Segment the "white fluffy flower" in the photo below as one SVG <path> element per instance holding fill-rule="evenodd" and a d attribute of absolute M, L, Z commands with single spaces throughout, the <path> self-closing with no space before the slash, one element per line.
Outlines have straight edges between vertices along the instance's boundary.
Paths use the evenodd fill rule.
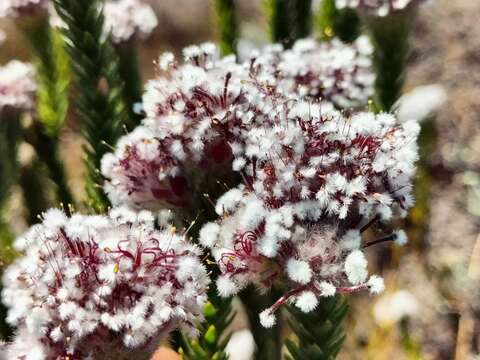
<path fill-rule="evenodd" d="M 294 259 L 290 259 L 287 263 L 287 272 L 289 277 L 294 281 L 303 284 L 310 282 L 312 275 L 312 271 L 308 263 L 304 261 Z"/>
<path fill-rule="evenodd" d="M 400 121 L 404 122 L 412 120 L 422 121 L 435 114 L 439 109 L 447 100 L 447 93 L 443 86 L 436 84 L 417 87 L 402 96 L 401 97 L 394 106 L 394 108 Z"/>
<path fill-rule="evenodd" d="M 48 4 L 48 0 L 0 0 L 0 18 L 6 18 L 4 17 L 13 18 L 18 18 L 20 17 L 34 15 L 46 10 Z"/>
<path fill-rule="evenodd" d="M 336 4 L 337 8 L 342 9 L 346 7 L 357 8 L 362 11 L 366 11 L 367 13 L 382 17 L 388 16 L 389 14 L 403 10 L 409 7 L 417 5 L 426 0 L 336 0 Z"/>
<path fill-rule="evenodd" d="M 316 294 L 311 291 L 303 291 L 296 299 L 295 304 L 301 311 L 306 313 L 310 312 L 314 310 L 318 304 L 318 300 Z"/>
<path fill-rule="evenodd" d="M 394 233 L 395 239 L 394 241 L 397 245 L 402 246 L 406 245 L 408 241 L 408 238 L 404 230 L 396 230 Z"/>
<path fill-rule="evenodd" d="M 249 330 L 245 329 L 234 332 L 231 337 L 224 351 L 228 354 L 230 360 L 252 360 L 254 355 L 256 346 L 255 341 L 252 334 Z"/>
<path fill-rule="evenodd" d="M 48 210 L 43 223 L 35 226 L 14 243 L 17 248 L 23 250 L 25 254 L 14 262 L 4 273 L 2 299 L 9 309 L 7 319 L 10 324 L 23 329 L 10 349 L 13 353 L 33 360 L 33 350 L 20 347 L 21 343 L 41 344 L 41 350 L 35 352 L 41 360 L 67 356 L 78 359 L 90 354 L 108 353 L 114 358 L 127 351 L 135 358 L 136 351 L 147 355 L 173 329 L 178 326 L 194 331 L 193 323 L 200 320 L 209 280 L 205 269 L 198 258 L 200 250 L 180 236 L 168 231 L 155 230 L 152 215 L 144 211 L 137 213 L 125 208 L 116 208 L 107 216 L 92 216 L 74 215 L 69 218 L 57 210 Z"/>
<path fill-rule="evenodd" d="M 329 42 L 317 42 L 312 39 L 303 39 L 296 42 L 291 49 L 283 50 L 281 46 L 269 46 L 260 53 L 256 52 L 251 56 L 251 71 L 256 73 L 258 80 L 278 86 L 279 91 L 286 95 L 293 94 L 302 97 L 307 96 L 314 99 L 332 102 L 340 108 L 361 107 L 365 106 L 372 95 L 375 76 L 372 70 L 372 63 L 371 56 L 373 52 L 373 48 L 366 36 L 362 36 L 351 45 L 347 45 L 336 39 Z M 309 107 L 303 109 L 308 112 Z"/>
<path fill-rule="evenodd" d="M 345 272 L 349 280 L 353 284 L 358 284 L 362 283 L 366 280 L 368 275 L 367 266 L 367 261 L 363 253 L 359 250 L 355 250 L 346 257 L 345 264 Z"/>
<path fill-rule="evenodd" d="M 266 328 L 270 328 L 274 326 L 276 322 L 276 318 L 275 314 L 272 313 L 270 309 L 266 309 L 268 310 L 264 310 L 260 315 L 260 324 Z"/>
<path fill-rule="evenodd" d="M 390 294 L 386 294 L 377 301 L 374 306 L 373 311 L 376 322 L 384 326 L 390 326 L 396 323 L 406 317 L 418 315 L 420 304 L 413 294 L 405 290 L 400 290 Z"/>
<path fill-rule="evenodd" d="M 367 283 L 367 285 L 369 289 L 371 294 L 378 294 L 383 292 L 385 288 L 384 279 L 378 276 L 374 275 L 372 276 L 371 276 Z"/>
<path fill-rule="evenodd" d="M 34 104 L 34 96 L 37 86 L 35 80 L 35 72 L 32 65 L 13 60 L 4 66 L 0 66 L 0 113 L 3 109 L 8 107 L 21 110 L 26 109 L 31 109 Z"/>
<path fill-rule="evenodd" d="M 152 8 L 146 3 L 141 0 L 107 0 L 104 6 L 105 26 L 105 30 L 111 34 L 113 43 L 120 43 L 125 42 L 131 39 L 135 36 L 142 37 L 148 37 L 158 25 L 158 20 Z"/>

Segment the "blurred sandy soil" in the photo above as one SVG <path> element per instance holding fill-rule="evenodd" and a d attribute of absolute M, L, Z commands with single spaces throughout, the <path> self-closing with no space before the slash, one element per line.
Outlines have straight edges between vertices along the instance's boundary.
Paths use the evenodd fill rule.
<path fill-rule="evenodd" d="M 480 352 L 480 303 L 479 278 L 480 269 L 480 113 L 480 0 L 436 0 L 421 9 L 412 38 L 413 49 L 409 62 L 406 91 L 416 86 L 438 83 L 447 88 L 448 100 L 434 121 L 439 136 L 435 148 L 428 156 L 432 198 L 430 214 L 427 220 L 425 235 L 403 251 L 377 253 L 388 259 L 389 265 L 382 264 L 386 278 L 387 293 L 379 299 L 366 296 L 351 298 L 352 316 L 347 325 L 348 341 L 340 357 L 344 359 L 446 359 L 468 360 Z M 153 76 L 153 60 L 164 50 L 178 51 L 186 45 L 215 38 L 212 15 L 208 0 L 152 0 L 159 17 L 160 26 L 153 36 L 140 47 L 141 67 L 145 80 Z M 82 196 L 82 166 L 77 124 L 72 117 L 63 135 L 64 154 L 77 196 Z M 267 37 L 259 0 L 240 0 L 239 4 L 244 36 L 256 42 L 263 42 Z M 13 57 L 28 59 L 28 54 L 23 43 L 8 23 L 0 25 L 9 32 L 9 40 L 0 53 L 0 62 Z M 397 322 L 389 302 L 402 289 L 408 291 L 408 301 L 404 300 L 401 306 L 408 306 L 409 317 Z M 236 327 L 243 326 L 242 320 Z"/>

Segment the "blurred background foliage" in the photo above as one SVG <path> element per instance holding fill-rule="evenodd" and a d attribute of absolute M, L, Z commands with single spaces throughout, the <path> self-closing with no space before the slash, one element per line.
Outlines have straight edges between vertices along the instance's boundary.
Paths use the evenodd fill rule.
<path fill-rule="evenodd" d="M 386 247 L 371 254 L 376 265 L 385 276 L 387 292 L 377 299 L 366 295 L 349 298 L 350 311 L 345 322 L 346 342 L 339 355 L 339 359 L 473 359 L 480 351 L 480 89 L 480 24 L 477 19 L 480 9 L 480 2 L 469 0 L 436 0 L 433 4 L 421 8 L 411 31 L 411 51 L 407 54 L 401 46 L 390 50 L 406 62 L 404 92 L 421 85 L 437 83 L 446 88 L 448 99 L 436 116 L 424 123 L 422 136 L 423 152 L 417 184 L 417 205 L 406 224 L 411 241 L 405 249 L 391 251 Z M 235 4 L 238 22 L 236 29 L 240 40 L 235 44 L 240 53 L 274 39 L 283 39 L 281 32 L 290 27 L 300 37 L 312 26 L 318 37 L 329 38 L 336 34 L 349 42 L 360 26 L 355 14 L 335 11 L 331 0 L 313 1 L 314 15 L 311 24 L 302 24 L 293 14 L 303 12 L 301 6 L 293 12 L 283 8 L 280 0 L 236 0 Z M 178 52 L 186 45 L 218 38 L 226 25 L 216 22 L 212 5 L 229 1 L 187 0 L 151 0 L 160 24 L 154 34 L 139 46 L 139 66 L 144 80 L 154 76 L 153 62 L 163 50 Z M 14 188 L 3 220 L 10 223 L 15 234 L 22 232 L 28 224 L 35 221 L 35 213 L 29 214 L 23 206 L 24 201 L 40 195 L 34 190 L 39 186 L 50 189 L 54 186 L 42 175 L 46 170 L 37 160 L 43 153 L 36 154 L 32 146 L 21 146 L 20 151 L 22 166 L 20 181 L 31 193 Z M 58 154 L 65 164 L 69 188 L 77 200 L 85 198 L 84 190 L 85 172 L 82 162 L 82 141 L 76 115 L 69 112 L 59 137 Z M 0 49 L 0 64 L 14 58 L 29 60 L 32 56 L 28 42 L 11 22 L 3 21 L 0 26 L 8 35 L 8 40 Z M 233 330 L 244 328 L 248 318 L 235 301 L 241 316 L 235 319 L 231 326 Z M 265 8 L 285 14 L 278 17 L 282 22 L 269 28 L 269 20 Z M 55 121 L 50 114 L 43 114 L 53 124 L 45 134 L 56 132 Z M 57 205 L 49 189 L 46 198 L 37 200 Z M 58 102 L 60 114 L 64 113 L 67 99 L 61 98 Z M 231 44 L 222 42 L 222 52 L 232 52 Z M 393 95 L 389 94 L 382 101 L 388 109 Z M 2 163 L 0 176 L 7 171 Z M 60 89 L 51 89 L 56 94 Z"/>

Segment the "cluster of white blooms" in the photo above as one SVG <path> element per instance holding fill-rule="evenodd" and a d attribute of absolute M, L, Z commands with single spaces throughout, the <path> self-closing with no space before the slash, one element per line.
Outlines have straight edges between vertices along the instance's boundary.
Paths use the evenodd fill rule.
<path fill-rule="evenodd" d="M 243 74 L 241 65 L 236 65 L 234 56 L 219 60 L 218 50 L 213 44 L 207 43 L 199 47 L 191 46 L 184 50 L 186 64 L 178 66 L 172 53 L 163 54 L 158 61 L 160 69 L 169 72 L 164 76 L 148 82 L 143 100 L 143 105 L 146 115 L 142 126 L 120 140 L 115 153 L 106 155 L 102 160 L 102 174 L 107 178 L 106 189 L 113 204 L 127 204 L 132 207 L 153 209 L 165 203 L 175 206 L 181 205 L 186 187 L 186 173 L 199 169 L 206 174 L 208 169 L 218 174 L 224 170 L 230 170 L 231 151 L 227 141 L 234 129 L 234 123 L 241 122 L 240 117 L 246 117 L 249 105 L 242 82 L 247 78 Z M 197 182 L 202 177 L 196 173 Z"/>
<path fill-rule="evenodd" d="M 367 13 L 371 13 L 377 16 L 385 17 L 392 13 L 406 9 L 409 7 L 414 6 L 421 2 L 426 0 L 336 0 L 336 4 L 337 8 L 341 9 L 347 7 L 353 8 L 357 8 L 362 11 L 366 11 Z"/>
<path fill-rule="evenodd" d="M 46 11 L 48 3 L 48 0 L 0 0 L 0 18 L 16 18 L 26 16 L 35 15 L 42 11 Z"/>
<path fill-rule="evenodd" d="M 143 38 L 149 36 L 158 24 L 158 20 L 151 6 L 141 0 L 109 0 L 104 3 L 105 30 L 111 33 L 112 41 L 117 44 L 128 41 L 135 36 Z"/>
<path fill-rule="evenodd" d="M 116 153 L 104 156 L 102 171 L 107 180 L 106 187 L 112 203 L 152 209 L 166 202 L 175 205 L 185 189 L 185 178 L 193 177 L 192 168 L 196 179 L 202 178 L 201 174 L 231 172 L 233 155 L 250 135 L 249 130 L 267 121 L 276 121 L 270 114 L 272 109 L 299 97 L 310 95 L 317 101 L 324 97 L 339 104 L 360 105 L 371 93 L 371 71 L 367 70 L 370 64 L 368 46 L 363 38 L 353 46 L 341 45 L 335 41 L 329 45 L 321 45 L 309 40 L 299 41 L 291 51 L 267 51 L 238 65 L 233 56 L 219 58 L 217 48 L 211 43 L 184 48 L 185 64 L 179 65 L 172 53 L 166 53 L 161 56 L 158 63 L 162 76 L 148 82 L 143 100 L 143 106 L 146 116 L 140 129 L 122 139 Z M 170 183 L 173 178 L 175 183 L 181 178 L 180 194 L 175 192 Z M 358 60 L 352 69 L 341 58 Z M 306 73 L 294 71 L 295 65 L 309 69 Z M 241 164 L 241 159 L 237 159 L 232 166 L 235 171 Z"/>
<path fill-rule="evenodd" d="M 278 86 L 278 90 L 288 94 L 294 94 L 313 99 L 331 102 L 340 108 L 363 107 L 367 104 L 369 99 L 373 94 L 373 88 L 375 76 L 372 70 L 372 58 L 373 48 L 367 36 L 361 36 L 352 44 L 345 44 L 337 39 L 327 42 L 318 42 L 312 39 L 303 39 L 296 42 L 291 49 L 285 51 L 281 45 L 268 46 L 262 53 L 253 54 L 251 58 L 251 69 L 258 81 Z"/>
<path fill-rule="evenodd" d="M 149 359 L 159 342 L 174 328 L 180 327 L 191 335 L 196 333 L 194 323 L 201 318 L 209 281 L 207 273 L 198 256 L 200 252 L 199 248 L 187 242 L 184 236 L 176 234 L 173 229 L 155 230 L 153 216 L 149 211 L 134 212 L 125 208 L 112 209 L 108 216 L 91 216 L 75 215 L 68 217 L 60 210 L 49 210 L 44 214 L 42 223 L 34 226 L 23 236 L 15 240 L 15 247 L 24 254 L 4 272 L 2 300 L 9 308 L 7 321 L 19 329 L 19 335 L 7 349 L 8 359 L 44 360 L 65 359 Z"/>
<path fill-rule="evenodd" d="M 383 288 L 382 280 L 374 275 L 368 280 L 367 262 L 362 251 L 363 247 L 390 240 L 402 245 L 407 241 L 403 231 L 397 231 L 371 243 L 362 244 L 361 233 L 376 221 L 390 222 L 396 213 L 402 217 L 412 205 L 411 183 L 418 154 L 416 141 L 420 126 L 414 121 L 398 124 L 394 116 L 386 114 L 359 113 L 347 118 L 331 106 L 300 101 L 293 104 L 272 108 L 269 114 L 271 121 L 249 129 L 244 145 L 235 149 L 235 170 L 243 172 L 245 183 L 229 191 L 219 198 L 215 209 L 220 219 L 204 226 L 200 234 L 200 242 L 211 250 L 223 274 L 216 283 L 221 295 L 231 296 L 251 283 L 268 288 L 278 279 L 292 283 L 292 289 L 261 316 L 265 326 L 273 325 L 273 312 L 288 299 L 294 298 L 298 307 L 307 313 L 317 305 L 317 297 L 368 289 L 375 293 Z"/>
<path fill-rule="evenodd" d="M 0 112 L 5 108 L 9 107 L 16 109 L 32 109 L 34 102 L 34 96 L 36 89 L 35 73 L 34 68 L 31 64 L 27 64 L 16 60 L 12 60 L 6 66 L 0 66 Z"/>

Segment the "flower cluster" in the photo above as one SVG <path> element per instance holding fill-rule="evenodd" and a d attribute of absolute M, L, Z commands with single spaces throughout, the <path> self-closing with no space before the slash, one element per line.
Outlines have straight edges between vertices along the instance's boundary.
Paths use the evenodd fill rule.
<path fill-rule="evenodd" d="M 125 42 L 136 36 L 141 37 L 148 37 L 158 25 L 158 20 L 152 8 L 141 0 L 109 0 L 104 4 L 105 30 L 111 33 L 112 41 L 117 44 Z"/>
<path fill-rule="evenodd" d="M 25 253 L 4 273 L 2 299 L 9 308 L 7 321 L 20 329 L 17 338 L 6 350 L 8 359 L 91 359 L 94 353 L 96 359 L 149 359 L 161 339 L 178 326 L 192 335 L 196 332 L 194 322 L 200 319 L 209 281 L 206 271 L 198 258 L 200 250 L 170 229 L 155 230 L 153 215 L 146 211 L 137 213 L 124 208 L 118 208 L 111 211 L 108 216 L 91 216 L 75 215 L 68 217 L 60 210 L 50 210 L 44 214 L 42 223 L 34 226 L 23 236 L 15 240 L 15 247 Z"/>
<path fill-rule="evenodd" d="M 346 7 L 357 8 L 361 11 L 363 11 L 382 17 L 388 16 L 389 14 L 403 10 L 415 5 L 425 0 L 336 0 L 336 6 L 341 9 Z"/>
<path fill-rule="evenodd" d="M 40 12 L 46 11 L 48 4 L 48 0 L 2 0 L 0 3 L 0 18 L 16 18 L 26 16 L 36 15 Z"/>
<path fill-rule="evenodd" d="M 213 44 L 207 43 L 200 46 L 191 46 L 184 49 L 185 64 L 179 65 L 171 53 L 163 54 L 159 60 L 159 69 L 165 74 L 147 83 L 143 104 L 146 116 L 140 129 L 122 139 L 116 153 L 104 156 L 102 171 L 107 180 L 106 187 L 112 203 L 152 209 L 161 204 L 167 203 L 178 205 L 185 200 L 182 196 L 186 188 L 195 191 L 184 179 L 195 179 L 202 191 L 206 191 L 202 180 L 212 172 L 219 174 L 231 172 L 233 154 L 244 141 L 250 128 L 273 119 L 269 114 L 276 104 L 289 99 L 310 95 L 316 101 L 324 97 L 339 104 L 359 105 L 362 101 L 366 102 L 371 90 L 371 72 L 367 69 L 370 63 L 364 37 L 351 47 L 335 42 L 329 45 L 321 45 L 309 40 L 299 41 L 291 51 L 267 50 L 238 65 L 233 57 L 219 58 L 217 49 Z M 294 71 L 296 61 L 304 62 L 308 72 Z M 351 61 L 352 57 L 358 59 L 353 68 L 339 60 L 344 57 Z M 233 165 L 233 171 L 238 167 L 238 160 Z M 176 183 L 177 191 L 172 186 L 171 181 Z M 275 101 L 280 96 L 283 100 Z"/>
<path fill-rule="evenodd" d="M 298 40 L 291 49 L 285 50 L 279 45 L 268 46 L 262 54 L 254 54 L 251 58 L 251 70 L 255 75 L 258 81 L 276 85 L 285 93 L 313 99 L 331 102 L 340 108 L 364 107 L 373 93 L 373 88 L 375 76 L 372 70 L 372 58 L 373 48 L 367 36 L 361 36 L 353 44 L 349 45 L 343 43 L 337 39 L 327 42 L 320 43 L 310 39 Z"/>
<path fill-rule="evenodd" d="M 382 280 L 374 275 L 368 281 L 367 262 L 362 251 L 363 247 L 390 240 L 402 245 L 407 240 L 403 231 L 397 231 L 382 238 L 362 245 L 361 233 L 376 221 L 389 222 L 395 214 L 405 215 L 408 208 L 412 206 L 411 183 L 418 154 L 416 142 L 420 127 L 413 121 L 398 125 L 394 116 L 386 114 L 359 113 L 347 118 L 330 106 L 299 101 L 288 106 L 280 104 L 270 111 L 271 122 L 263 122 L 260 126 L 250 129 L 245 137 L 245 145 L 236 149 L 234 163 L 237 171 L 244 173 L 245 184 L 227 192 L 218 201 L 215 209 L 220 219 L 204 226 L 200 234 L 200 243 L 211 249 L 222 273 L 217 284 L 220 293 L 226 297 L 236 293 L 251 283 L 268 288 L 278 279 L 291 284 L 291 290 L 262 315 L 262 321 L 266 327 L 274 324 L 273 312 L 286 301 L 293 298 L 299 308 L 306 312 L 314 310 L 318 297 L 369 289 L 374 293 L 383 289 Z"/>
<path fill-rule="evenodd" d="M 32 109 L 34 102 L 34 96 L 36 89 L 35 74 L 34 67 L 30 64 L 23 63 L 15 60 L 10 62 L 6 65 L 0 68 L 0 112 L 5 108 L 9 107 L 16 109 Z"/>
<path fill-rule="evenodd" d="M 132 207 L 153 209 L 165 203 L 178 206 L 185 202 L 182 198 L 187 187 L 190 193 L 195 190 L 184 179 L 194 179 L 197 183 L 209 175 L 207 170 L 215 171 L 220 179 L 220 173 L 231 170 L 231 151 L 227 142 L 234 128 L 234 123 L 241 122 L 240 117 L 248 117 L 248 100 L 244 93 L 244 87 L 250 85 L 241 83 L 248 77 L 243 76 L 242 66 L 236 64 L 233 57 L 218 59 L 218 49 L 212 44 L 207 43 L 199 47 L 193 46 L 185 49 L 184 54 L 188 63 L 179 67 L 171 53 L 163 54 L 159 61 L 160 70 L 168 70 L 167 75 L 148 82 L 143 100 L 143 104 L 146 117 L 143 121 L 143 126 L 121 139 L 115 153 L 106 155 L 102 160 L 102 173 L 108 180 L 105 186 L 113 204 L 127 204 Z"/>

